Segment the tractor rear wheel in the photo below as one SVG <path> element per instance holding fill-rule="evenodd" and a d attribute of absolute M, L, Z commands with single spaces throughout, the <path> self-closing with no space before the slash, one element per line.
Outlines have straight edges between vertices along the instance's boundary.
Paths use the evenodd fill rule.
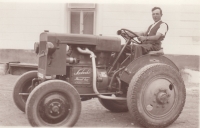
<path fill-rule="evenodd" d="M 25 112 L 25 107 L 28 96 L 29 95 L 20 95 L 23 94 L 27 93 L 27 94 L 31 92 L 33 88 L 31 85 L 32 85 L 32 80 L 35 78 L 37 78 L 37 71 L 30 71 L 28 72 L 27 72 L 20 76 L 15 84 L 13 92 L 13 98 L 14 102 L 19 109 L 24 112 Z"/>
<path fill-rule="evenodd" d="M 138 122 L 142 125 L 146 127 L 162 128 L 167 126 L 174 122 L 179 116 L 185 104 L 186 92 L 184 83 L 179 73 L 169 65 L 157 63 L 158 64 L 154 64 L 148 65 L 139 70 L 134 76 L 131 81 L 129 85 L 127 96 L 127 102 L 129 111 L 131 114 L 134 120 Z"/>
<path fill-rule="evenodd" d="M 29 123 L 33 126 L 58 127 L 70 127 L 74 125 L 77 121 L 79 117 L 81 110 L 81 102 L 80 97 L 76 89 L 70 84 L 64 81 L 58 80 L 50 80 L 45 82 L 44 82 L 39 85 L 33 90 L 28 98 L 26 105 L 26 112 Z"/>

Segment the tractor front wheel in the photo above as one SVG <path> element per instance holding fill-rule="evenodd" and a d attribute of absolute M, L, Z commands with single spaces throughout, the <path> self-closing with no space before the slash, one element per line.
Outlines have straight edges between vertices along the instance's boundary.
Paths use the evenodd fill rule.
<path fill-rule="evenodd" d="M 172 68 L 171 66 L 164 64 L 156 63 L 158 64 L 154 64 L 148 65 L 139 70 L 134 76 L 131 81 L 128 89 L 127 98 L 127 102 L 129 111 L 131 114 L 134 120 L 138 122 L 145 127 L 161 128 L 169 125 L 175 121 L 177 119 L 181 112 L 183 108 L 185 102 L 186 94 L 185 86 L 183 81 L 178 71 Z"/>
<path fill-rule="evenodd" d="M 70 127 L 74 125 L 77 121 L 79 117 L 81 110 L 81 102 L 80 97 L 76 89 L 70 84 L 64 81 L 58 80 L 50 80 L 45 82 L 44 82 L 39 85 L 33 90 L 28 98 L 26 105 L 26 112 L 29 123 L 33 126 L 58 127 Z"/>

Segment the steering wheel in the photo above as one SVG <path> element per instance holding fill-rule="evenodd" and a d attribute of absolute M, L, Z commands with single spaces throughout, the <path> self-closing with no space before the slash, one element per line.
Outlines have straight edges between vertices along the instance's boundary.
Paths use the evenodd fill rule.
<path fill-rule="evenodd" d="M 133 38 L 135 37 L 139 37 L 139 35 L 135 33 L 130 30 L 123 28 L 119 30 L 118 29 L 117 34 L 120 35 L 125 39 L 129 39 L 135 43 L 138 44 L 139 44 L 142 43 L 137 40 Z"/>
<path fill-rule="evenodd" d="M 117 34 L 127 38 L 127 37 L 131 39 L 134 37 L 140 37 L 138 35 L 130 30 L 123 28 L 122 29 L 117 31 Z M 124 36 L 124 34 L 125 34 L 125 35 Z M 134 36 L 133 37 L 133 35 L 134 35 Z"/>

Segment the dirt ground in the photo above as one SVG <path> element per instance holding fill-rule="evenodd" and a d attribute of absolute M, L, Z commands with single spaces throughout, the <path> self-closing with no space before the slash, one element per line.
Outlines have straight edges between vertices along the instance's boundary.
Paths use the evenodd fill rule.
<path fill-rule="evenodd" d="M 140 128 L 141 126 L 132 122 L 130 114 L 128 112 L 124 113 L 113 113 L 104 108 L 98 101 L 97 99 L 93 99 L 91 100 L 82 102 L 82 109 L 80 117 L 78 121 L 75 126 L 76 127 L 125 127 Z M 13 87 L 15 82 L 19 76 L 9 75 L 0 75 L 0 126 L 30 126 L 27 119 L 25 114 L 18 109 L 15 105 L 13 101 L 12 95 Z M 199 126 L 199 86 L 200 85 L 191 83 L 185 82 L 187 91 L 186 102 L 185 106 L 181 114 L 177 120 L 172 124 L 168 127 L 171 128 L 198 128 Z"/>

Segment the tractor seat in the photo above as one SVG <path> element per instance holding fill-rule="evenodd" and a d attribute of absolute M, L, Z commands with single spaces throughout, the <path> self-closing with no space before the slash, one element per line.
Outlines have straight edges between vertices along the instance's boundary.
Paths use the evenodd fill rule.
<path fill-rule="evenodd" d="M 152 55 L 164 55 L 163 49 L 158 50 L 160 51 L 151 51 L 147 54 Z"/>

